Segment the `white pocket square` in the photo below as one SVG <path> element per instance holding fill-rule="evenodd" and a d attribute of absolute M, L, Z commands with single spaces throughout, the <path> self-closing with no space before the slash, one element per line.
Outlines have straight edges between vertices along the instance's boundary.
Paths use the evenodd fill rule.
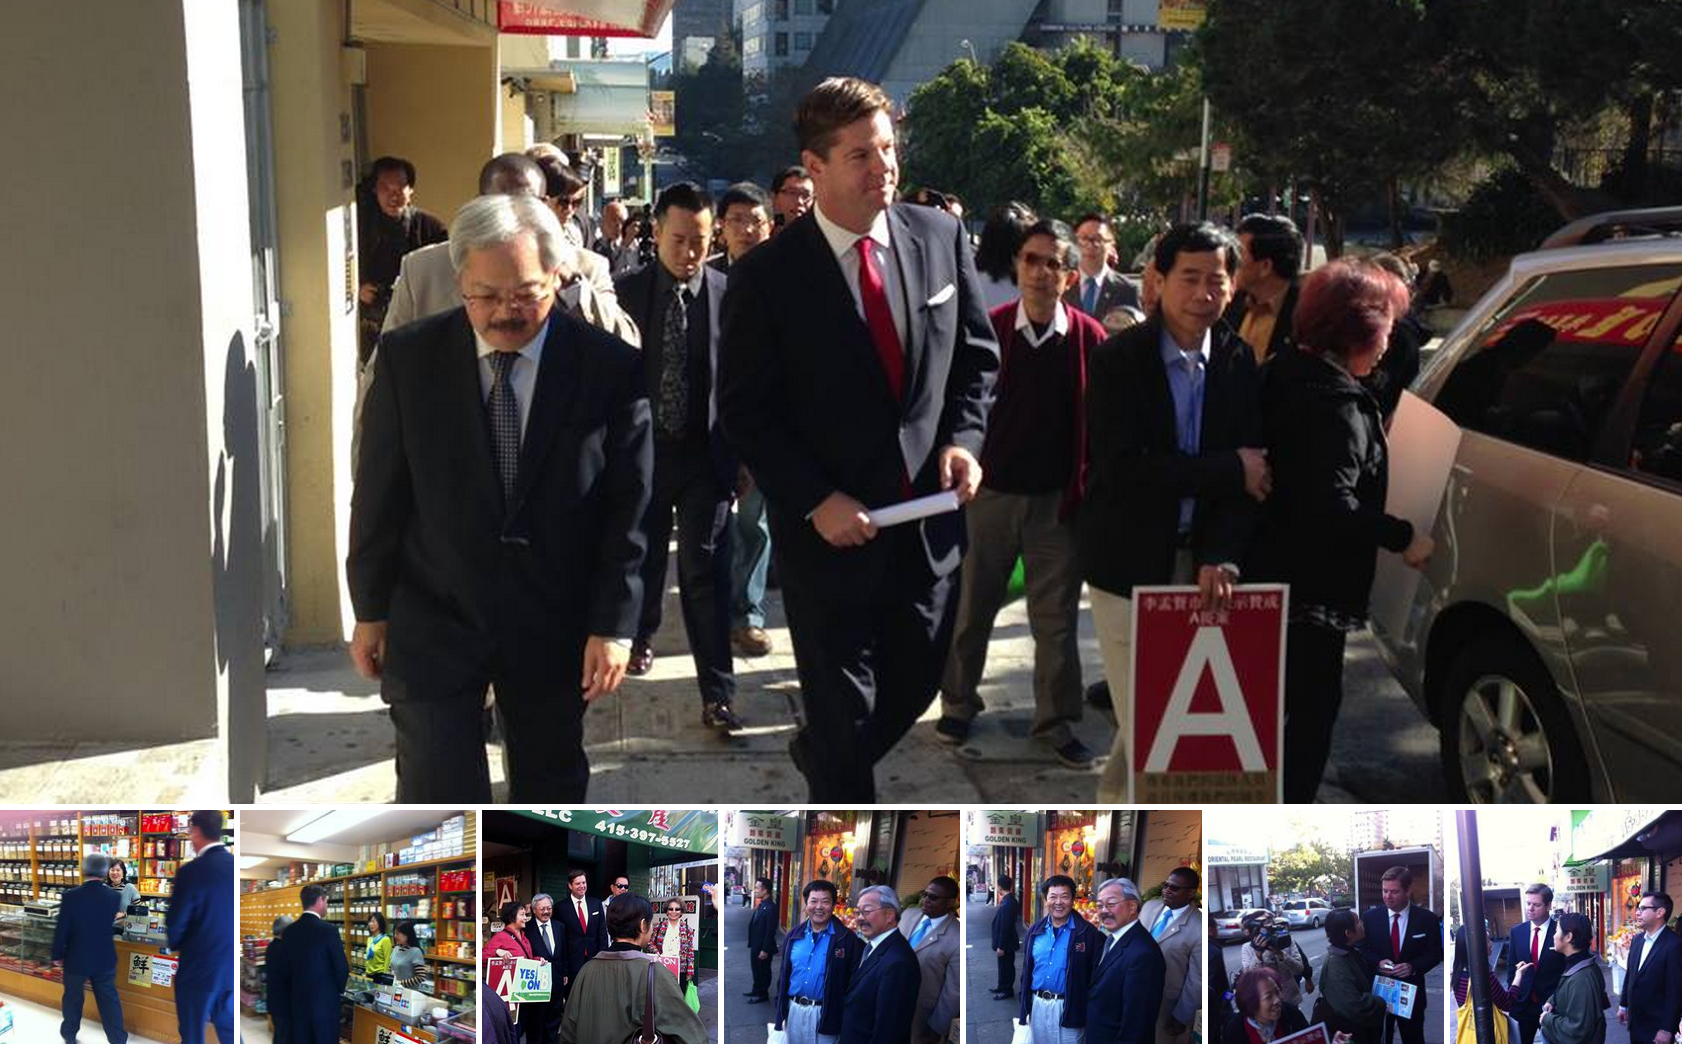
<path fill-rule="evenodd" d="M 955 284 L 949 284 L 928 299 L 927 304 L 928 307 L 934 307 L 942 304 L 954 296 L 956 292 Z"/>

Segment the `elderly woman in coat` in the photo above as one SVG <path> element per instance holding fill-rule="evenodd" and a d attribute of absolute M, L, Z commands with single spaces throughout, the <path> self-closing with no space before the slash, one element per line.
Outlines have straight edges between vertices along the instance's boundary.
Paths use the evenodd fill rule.
<path fill-rule="evenodd" d="M 675 977 L 666 973 L 657 956 L 644 952 L 652 937 L 653 908 L 645 898 L 626 892 L 607 906 L 606 917 L 611 946 L 587 960 L 574 978 L 560 1029 L 560 1044 L 629 1044 L 638 1038 L 652 994 L 653 1010 L 649 1022 L 665 1044 L 706 1044 L 706 1030 L 698 1015 L 688 1007 Z"/>
<path fill-rule="evenodd" d="M 667 899 L 663 905 L 664 916 L 653 927 L 646 951 L 658 957 L 674 959 L 676 963 L 680 991 L 686 991 L 688 986 L 695 978 L 695 951 L 693 931 L 684 919 L 684 907 L 681 899 L 674 897 Z"/>

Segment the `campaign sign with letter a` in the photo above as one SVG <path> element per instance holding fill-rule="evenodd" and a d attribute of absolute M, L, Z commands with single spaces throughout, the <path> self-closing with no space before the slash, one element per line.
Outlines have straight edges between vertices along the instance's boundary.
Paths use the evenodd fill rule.
<path fill-rule="evenodd" d="M 1237 587 L 1230 605 L 1217 612 L 1203 609 L 1196 587 L 1135 587 L 1132 599 L 1131 727 L 1126 750 L 1130 776 L 1130 803 L 1273 803 L 1282 800 L 1282 773 L 1284 653 L 1288 595 L 1285 585 L 1248 585 Z"/>

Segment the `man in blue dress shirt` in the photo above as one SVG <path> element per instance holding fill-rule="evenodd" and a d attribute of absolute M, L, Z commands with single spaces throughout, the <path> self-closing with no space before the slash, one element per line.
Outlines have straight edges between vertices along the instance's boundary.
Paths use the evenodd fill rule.
<path fill-rule="evenodd" d="M 787 935 L 778 996 L 778 1026 L 786 1030 L 788 1044 L 832 1044 L 839 1039 L 843 999 L 865 948 L 857 935 L 832 917 L 838 894 L 834 883 L 820 879 L 809 882 L 802 891 L 807 919 Z"/>
<path fill-rule="evenodd" d="M 1052 875 L 1040 886 L 1046 915 L 1029 930 L 1026 944 L 1019 1023 L 1031 1026 L 1033 1044 L 1082 1044 L 1086 1024 L 1087 986 L 1091 978 L 1093 959 L 1102 947 L 1102 934 L 1073 909 L 1076 887 L 1072 879 L 1064 875 Z"/>

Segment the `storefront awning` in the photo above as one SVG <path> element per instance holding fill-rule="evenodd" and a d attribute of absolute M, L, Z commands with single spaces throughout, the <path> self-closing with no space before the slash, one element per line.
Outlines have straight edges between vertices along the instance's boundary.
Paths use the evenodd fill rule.
<path fill-rule="evenodd" d="M 1682 810 L 1669 810 L 1659 814 L 1615 844 L 1592 855 L 1568 861 L 1567 865 L 1600 860 L 1616 860 L 1657 855 L 1665 857 L 1682 853 Z"/>
<path fill-rule="evenodd" d="M 516 809 L 514 813 L 562 828 L 667 850 L 702 855 L 717 855 L 717 814 L 710 812 L 687 810 L 622 810 Z"/>
<path fill-rule="evenodd" d="M 498 0 L 498 26 L 500 32 L 513 34 L 636 37 L 655 38 L 676 0 Z"/>

